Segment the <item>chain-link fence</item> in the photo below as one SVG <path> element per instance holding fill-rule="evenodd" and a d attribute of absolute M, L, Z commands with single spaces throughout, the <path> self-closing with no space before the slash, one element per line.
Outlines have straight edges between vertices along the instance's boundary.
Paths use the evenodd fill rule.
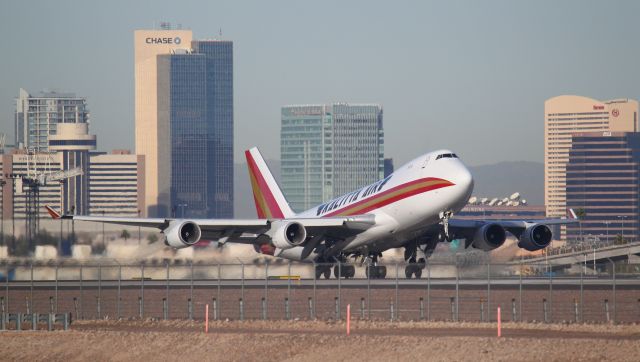
<path fill-rule="evenodd" d="M 353 264 L 319 265 L 293 263 L 249 264 L 122 264 L 104 261 L 99 263 L 71 264 L 67 263 L 35 264 L 23 263 L 0 266 L 0 308 L 3 313 L 70 313 L 77 319 L 153 318 L 158 319 L 203 319 L 205 307 L 208 303 L 211 319 L 341 319 L 345 317 L 346 305 L 350 303 L 353 317 L 361 319 L 397 320 L 495 321 L 497 307 L 501 307 L 503 320 L 553 322 L 640 322 L 640 264 L 591 263 L 577 264 L 567 268 L 526 264 L 486 264 L 482 265 L 428 264 L 422 268 L 416 265 L 388 264 L 373 268 Z"/>

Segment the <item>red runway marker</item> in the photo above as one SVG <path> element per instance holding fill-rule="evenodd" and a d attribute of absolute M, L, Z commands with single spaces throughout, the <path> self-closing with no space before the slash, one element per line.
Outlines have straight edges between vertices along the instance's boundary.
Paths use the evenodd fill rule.
<path fill-rule="evenodd" d="M 208 333 L 209 325 L 209 306 L 207 303 L 205 306 L 205 333 Z"/>
<path fill-rule="evenodd" d="M 501 337 L 501 310 L 499 306 L 497 309 L 497 336 L 500 337 Z"/>
<path fill-rule="evenodd" d="M 347 314 L 346 329 L 346 333 L 348 337 L 350 334 L 350 313 L 351 315 L 350 308 L 350 304 L 348 304 L 347 307 Z"/>

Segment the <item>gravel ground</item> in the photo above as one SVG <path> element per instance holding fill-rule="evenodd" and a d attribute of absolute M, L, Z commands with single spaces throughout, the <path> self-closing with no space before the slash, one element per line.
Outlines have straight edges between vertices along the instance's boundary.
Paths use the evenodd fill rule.
<path fill-rule="evenodd" d="M 561 325 L 504 323 L 503 338 L 495 337 L 495 324 L 481 323 L 409 322 L 394 323 L 382 322 L 353 322 L 351 336 L 345 336 L 345 322 L 273 321 L 211 322 L 209 334 L 203 333 L 203 323 L 179 321 L 162 322 L 154 321 L 76 321 L 70 331 L 1 331 L 2 360 L 158 360 L 275 361 L 294 360 L 299 361 L 356 360 L 387 361 L 391 360 L 482 361 L 529 361 L 533 360 L 560 361 L 570 360 L 593 361 L 611 360 L 620 361 L 636 361 L 640 353 L 640 325 Z"/>

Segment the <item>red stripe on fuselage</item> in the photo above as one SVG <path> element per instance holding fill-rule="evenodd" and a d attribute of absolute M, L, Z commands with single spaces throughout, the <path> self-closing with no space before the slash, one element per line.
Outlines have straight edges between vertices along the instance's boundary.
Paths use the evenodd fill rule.
<path fill-rule="evenodd" d="M 284 215 L 267 184 L 264 178 L 260 172 L 250 152 L 251 151 L 245 151 L 245 153 L 249 167 L 255 179 L 258 184 L 259 190 L 253 190 L 259 192 L 262 196 L 266 202 L 270 213 L 272 218 L 284 218 Z M 254 195 L 254 199 L 257 197 Z"/>
<path fill-rule="evenodd" d="M 329 213 L 322 216 L 324 217 L 339 216 L 345 216 L 363 214 L 398 201 L 422 193 L 445 187 L 456 185 L 448 180 L 437 178 L 424 178 L 399 185 L 374 196 L 366 199 L 361 200 L 355 203 Z M 437 182 L 425 186 L 413 189 L 411 187 L 420 183 L 428 182 L 433 181 Z M 391 197 L 386 197 L 390 194 L 403 190 L 401 189 L 407 189 L 407 190 Z M 372 203 L 364 208 L 359 208 L 365 203 Z"/>

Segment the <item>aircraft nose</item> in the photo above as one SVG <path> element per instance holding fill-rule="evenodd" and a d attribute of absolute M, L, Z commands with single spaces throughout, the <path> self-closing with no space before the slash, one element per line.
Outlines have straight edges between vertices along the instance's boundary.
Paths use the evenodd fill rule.
<path fill-rule="evenodd" d="M 458 168 L 457 166 L 455 172 L 453 179 L 455 184 L 466 194 L 471 195 L 473 189 L 474 181 L 472 175 L 469 171 L 464 165 L 460 164 Z"/>

